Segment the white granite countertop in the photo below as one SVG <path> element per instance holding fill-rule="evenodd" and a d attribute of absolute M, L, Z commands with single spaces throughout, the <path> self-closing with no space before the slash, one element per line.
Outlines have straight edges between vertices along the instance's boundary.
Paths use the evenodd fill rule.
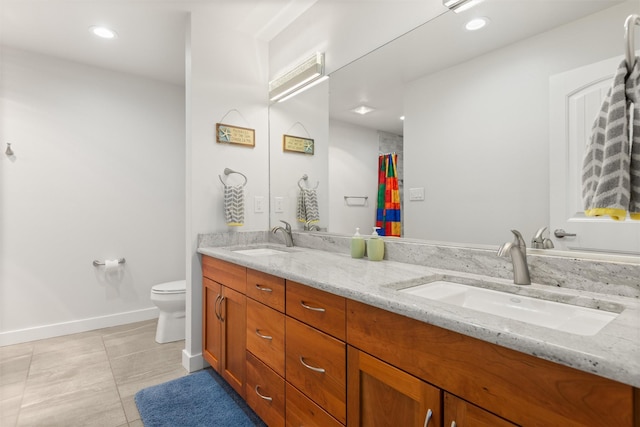
<path fill-rule="evenodd" d="M 390 261 L 373 262 L 366 259 L 352 259 L 350 255 L 298 247 L 288 248 L 272 244 L 265 245 L 288 252 L 283 254 L 254 256 L 235 253 L 233 249 L 245 249 L 253 247 L 266 247 L 264 245 L 232 247 L 200 247 L 197 252 L 301 283 L 456 332 L 640 388 L 640 302 L 636 299 L 542 285 L 518 286 L 508 280 Z M 397 289 L 428 282 L 444 275 L 461 280 L 482 281 L 486 287 L 526 296 L 541 297 L 545 299 L 621 313 L 594 336 L 585 336 L 556 330 L 399 292 Z"/>

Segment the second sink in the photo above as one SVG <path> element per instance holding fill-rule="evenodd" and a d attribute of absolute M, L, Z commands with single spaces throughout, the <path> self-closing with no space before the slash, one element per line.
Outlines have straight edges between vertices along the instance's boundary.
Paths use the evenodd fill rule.
<path fill-rule="evenodd" d="M 399 290 L 400 292 L 434 300 L 482 312 L 557 330 L 583 335 L 594 335 L 618 315 L 616 313 L 524 296 L 468 285 L 441 280 L 436 281 Z"/>

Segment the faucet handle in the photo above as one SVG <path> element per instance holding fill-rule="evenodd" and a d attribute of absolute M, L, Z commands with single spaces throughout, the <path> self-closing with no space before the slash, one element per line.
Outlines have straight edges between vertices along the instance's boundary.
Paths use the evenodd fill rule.
<path fill-rule="evenodd" d="M 287 222 L 283 220 L 279 220 L 284 224 L 285 224 L 285 228 L 287 232 L 291 232 L 291 225 Z"/>
<path fill-rule="evenodd" d="M 540 249 L 544 248 L 545 238 L 543 238 L 543 234 L 547 228 L 546 226 L 539 229 L 534 236 L 531 241 L 531 245 L 533 249 L 534 248 Z"/>

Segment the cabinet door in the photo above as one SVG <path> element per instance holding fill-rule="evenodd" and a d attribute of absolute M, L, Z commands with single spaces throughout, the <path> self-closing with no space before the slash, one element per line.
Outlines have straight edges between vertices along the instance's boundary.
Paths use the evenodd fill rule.
<path fill-rule="evenodd" d="M 222 370 L 221 374 L 234 389 L 244 398 L 245 394 L 244 385 L 245 381 L 246 349 L 246 296 L 223 285 L 222 290 L 222 301 L 220 309 L 220 318 L 222 325 L 223 347 L 221 365 L 222 363 Z"/>
<path fill-rule="evenodd" d="M 455 396 L 445 392 L 444 397 L 445 404 L 444 409 L 445 427 L 514 427 L 517 426 L 499 417 Z"/>
<path fill-rule="evenodd" d="M 221 285 L 205 277 L 203 280 L 203 307 L 202 311 L 203 315 L 203 335 L 202 339 L 203 351 L 203 357 L 212 367 L 215 371 L 220 372 L 220 364 L 222 348 L 222 335 L 221 325 L 218 318 L 220 303 L 222 297 L 221 290 Z"/>
<path fill-rule="evenodd" d="M 344 426 L 323 409 L 308 398 L 289 383 L 285 383 L 286 389 L 286 427 L 341 427 Z"/>
<path fill-rule="evenodd" d="M 441 425 L 441 391 L 437 388 L 386 363 L 352 347 L 348 347 L 348 427 L 394 426 L 417 427 L 433 427 Z"/>

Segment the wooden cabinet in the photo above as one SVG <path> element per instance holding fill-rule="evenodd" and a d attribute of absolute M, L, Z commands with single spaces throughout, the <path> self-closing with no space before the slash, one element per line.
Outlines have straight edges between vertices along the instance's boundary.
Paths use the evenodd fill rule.
<path fill-rule="evenodd" d="M 243 293 L 246 288 L 246 269 L 233 264 L 207 257 L 203 257 L 203 357 L 241 396 L 245 397 L 245 370 L 246 332 L 246 298 Z"/>
<path fill-rule="evenodd" d="M 441 391 L 421 380 L 359 350 L 348 346 L 348 427 L 402 426 L 407 427 L 439 427 L 442 421 L 441 410 Z"/>
<path fill-rule="evenodd" d="M 203 260 L 203 356 L 271 427 L 319 426 L 323 427 L 358 426 L 496 427 L 531 426 L 596 427 L 605 426 L 640 427 L 640 390 L 620 383 L 409 318 L 297 283 L 205 256 Z"/>
<path fill-rule="evenodd" d="M 518 426 L 495 415 L 457 397 L 448 393 L 444 393 L 444 425 L 447 427 L 516 427 Z"/>
<path fill-rule="evenodd" d="M 633 387 L 457 333 L 361 303 L 349 300 L 347 304 L 347 340 L 349 344 L 377 357 L 400 369 L 483 409 L 518 425 L 531 426 L 594 426 L 638 426 L 638 418 L 634 419 L 634 391 Z"/>

